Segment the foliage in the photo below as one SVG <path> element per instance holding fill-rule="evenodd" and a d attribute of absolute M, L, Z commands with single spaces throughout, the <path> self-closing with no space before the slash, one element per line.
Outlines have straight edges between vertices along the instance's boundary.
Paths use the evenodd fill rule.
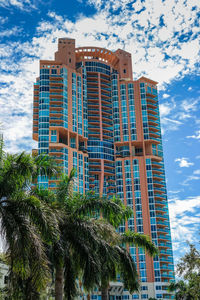
<path fill-rule="evenodd" d="M 171 291 L 175 291 L 176 293 L 176 299 L 181 300 L 181 299 L 186 300 L 184 299 L 188 300 L 191 299 L 196 300 L 200 299 L 200 251 L 196 249 L 194 245 L 193 245 L 189 243 L 188 242 L 190 250 L 180 259 L 180 261 L 177 266 L 177 274 L 185 280 L 181 280 L 176 283 L 171 283 L 169 287 L 170 292 Z"/>
<path fill-rule="evenodd" d="M 120 275 L 120 279 L 122 280 L 125 289 L 129 290 L 130 293 L 133 293 L 135 291 L 139 291 L 139 278 L 137 272 L 137 268 L 131 256 L 124 245 L 132 246 L 132 245 L 136 246 L 141 247 L 147 251 L 151 256 L 158 254 L 158 251 L 154 244 L 152 244 L 149 238 L 145 235 L 129 231 L 119 235 L 115 245 L 113 245 L 113 249 L 114 255 L 103 257 L 101 275 L 101 288 L 104 293 L 107 288 L 108 290 L 109 281 L 117 281 L 117 275 Z"/>
<path fill-rule="evenodd" d="M 9 299 L 12 299 L 12 294 L 14 299 L 24 299 L 20 296 L 25 284 L 29 284 L 37 293 L 45 287 L 50 275 L 47 256 L 43 242 L 44 239 L 48 244 L 58 236 L 58 231 L 57 220 L 54 213 L 48 205 L 44 205 L 37 197 L 31 194 L 31 186 L 32 180 L 36 174 L 40 174 L 41 171 L 48 174 L 54 174 L 55 169 L 51 168 L 53 164 L 43 156 L 41 158 L 45 163 L 45 168 L 41 168 L 42 164 L 40 158 L 33 158 L 25 153 L 17 154 L 9 154 L 5 153 L 3 147 L 0 156 L 0 209 L 1 235 L 4 241 L 6 254 L 10 266 L 9 283 L 9 288 L 10 294 Z M 32 299 L 28 295 L 25 299 Z"/>
<path fill-rule="evenodd" d="M 48 247 L 48 251 L 56 284 L 60 281 L 63 273 L 64 287 L 64 292 L 67 299 L 72 299 L 78 292 L 76 278 L 80 279 L 82 286 L 86 291 L 90 292 L 96 287 L 107 285 L 110 280 L 116 280 L 119 272 L 124 282 L 125 287 L 131 291 L 137 290 L 139 285 L 136 267 L 127 249 L 119 245 L 126 243 L 130 243 L 145 248 L 151 255 L 158 252 L 155 247 L 146 236 L 129 232 L 123 235 L 118 234 L 115 229 L 121 224 L 121 222 L 128 219 L 132 213 L 130 209 L 125 207 L 120 199 L 114 198 L 109 200 L 105 198 L 100 198 L 92 192 L 82 195 L 78 193 L 73 193 L 73 183 L 75 172 L 73 169 L 69 176 L 63 175 L 55 194 L 47 190 L 35 189 L 33 192 L 44 202 L 51 203 L 52 207 L 59 209 L 62 213 L 59 221 L 60 239 Z M 59 281 L 57 273 L 60 277 Z"/>
<path fill-rule="evenodd" d="M 59 268 L 62 268 L 64 276 L 64 292 L 68 299 L 72 298 L 78 293 L 77 289 L 76 278 L 80 277 L 83 286 L 87 291 L 91 291 L 95 285 L 98 286 L 101 279 L 101 273 L 102 257 L 112 256 L 116 255 L 113 250 L 112 245 L 119 240 L 119 236 L 116 232 L 112 224 L 117 225 L 122 221 L 122 215 L 124 219 L 129 214 L 124 205 L 117 199 L 110 200 L 104 199 L 100 199 L 93 193 L 87 193 L 86 195 L 72 194 L 72 186 L 75 172 L 73 169 L 69 176 L 63 176 L 55 193 L 47 190 L 36 189 L 31 192 L 35 194 L 44 202 L 51 204 L 52 208 L 56 208 L 62 212 L 59 220 L 60 238 L 51 245 L 47 247 L 52 267 L 52 271 L 55 277 Z M 96 219 L 98 214 L 103 215 L 104 219 Z M 117 258 L 120 258 L 119 253 Z M 123 253 L 121 252 L 121 258 Z"/>
<path fill-rule="evenodd" d="M 130 243 L 145 248 L 150 255 L 156 254 L 157 250 L 146 236 L 130 232 L 120 235 L 115 230 L 123 221 L 128 219 L 132 212 L 122 204 L 120 200 L 116 198 L 110 200 L 98 197 L 92 192 L 82 195 L 73 193 L 73 185 L 75 170 L 71 171 L 70 176 L 62 175 L 58 187 L 55 192 L 32 186 L 38 175 L 53 176 L 58 176 L 60 172 L 50 157 L 44 155 L 32 157 L 24 153 L 18 154 L 6 154 L 2 146 L 0 153 L 0 208 L 1 234 L 5 240 L 6 254 L 10 268 L 8 292 L 9 299 L 28 300 L 39 300 L 52 277 L 55 284 L 55 293 L 56 299 L 62 299 L 63 289 L 66 298 L 70 300 L 78 294 L 77 278 L 79 278 L 84 289 L 89 292 L 95 287 L 106 286 L 110 279 L 115 280 L 120 272 L 125 287 L 131 291 L 137 290 L 139 285 L 136 267 L 129 253 L 123 245 Z"/>

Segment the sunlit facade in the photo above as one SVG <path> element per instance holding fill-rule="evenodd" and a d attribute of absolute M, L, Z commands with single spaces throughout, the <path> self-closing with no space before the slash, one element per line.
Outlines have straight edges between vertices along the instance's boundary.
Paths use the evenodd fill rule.
<path fill-rule="evenodd" d="M 57 163 L 68 174 L 73 167 L 77 169 L 75 190 L 83 193 L 89 190 L 95 190 L 98 194 L 109 197 L 116 195 L 128 206 L 133 209 L 133 214 L 129 221 L 119 227 L 119 231 L 123 232 L 128 229 L 151 236 L 153 242 L 159 247 L 160 257 L 151 258 L 141 250 L 130 246 L 130 252 L 137 265 L 141 280 L 141 293 L 131 295 L 116 284 L 111 286 L 110 293 L 112 300 L 129 299 L 146 299 L 153 297 L 160 299 L 170 299 L 174 296 L 167 293 L 167 284 L 174 279 L 174 269 L 167 196 L 166 189 L 159 110 L 156 82 L 147 78 L 142 77 L 135 81 L 132 78 L 132 67 L 131 54 L 120 49 L 114 52 L 99 47 L 85 47 L 75 48 L 75 39 L 59 38 L 58 50 L 55 54 L 55 61 L 40 60 L 40 75 L 37 79 L 34 88 L 33 125 L 33 137 L 38 143 L 38 153 L 47 153 L 55 159 Z M 41 186 L 55 189 L 57 182 L 56 178 L 48 178 L 41 176 L 38 180 Z M 96 299 L 100 297 L 98 293 L 91 298 Z"/>

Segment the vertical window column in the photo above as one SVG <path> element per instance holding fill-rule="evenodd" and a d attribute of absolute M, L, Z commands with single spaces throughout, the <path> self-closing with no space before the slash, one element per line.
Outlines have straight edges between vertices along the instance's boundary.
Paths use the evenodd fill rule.
<path fill-rule="evenodd" d="M 137 139 L 136 128 L 136 122 L 135 111 L 134 94 L 134 88 L 132 83 L 131 83 L 129 84 L 128 85 L 128 94 L 129 110 L 130 127 L 131 135 L 131 139 L 132 141 Z"/>
<path fill-rule="evenodd" d="M 72 73 L 72 113 L 73 131 L 76 132 L 77 132 L 77 106 L 76 89 L 76 74 L 74 73 Z"/>
<path fill-rule="evenodd" d="M 78 106 L 78 134 L 82 135 L 83 134 L 82 129 L 82 109 L 83 111 L 82 102 L 82 93 L 81 82 L 81 78 L 79 75 L 77 78 L 77 90 Z"/>
<path fill-rule="evenodd" d="M 43 154 L 48 154 L 49 152 L 49 103 L 50 99 L 49 94 L 49 69 L 42 69 L 41 68 L 40 73 L 39 104 L 39 128 L 38 149 L 38 153 L 40 154 L 45 153 Z M 40 188 L 48 188 L 48 177 L 45 175 L 41 173 L 38 177 L 38 184 Z"/>
<path fill-rule="evenodd" d="M 75 180 L 74 187 L 74 191 L 78 191 L 77 182 L 77 165 L 78 167 L 77 158 L 77 152 L 73 151 L 73 168 L 76 169 Z"/>
<path fill-rule="evenodd" d="M 143 282 L 147 282 L 146 264 L 145 252 L 143 248 L 138 248 L 139 260 L 139 266 L 140 276 L 140 280 Z"/>
<path fill-rule="evenodd" d="M 120 141 L 120 124 L 119 107 L 119 102 L 118 87 L 118 83 L 117 74 L 112 74 L 111 81 L 112 79 L 112 94 L 113 112 L 113 116 L 114 134 L 114 142 Z"/>
<path fill-rule="evenodd" d="M 143 225 L 142 208 L 141 195 L 140 180 L 139 167 L 139 163 L 138 159 L 134 159 L 133 162 L 133 168 L 134 186 L 135 206 L 136 216 L 136 220 L 137 232 L 142 233 L 143 233 Z"/>
<path fill-rule="evenodd" d="M 158 246 L 157 233 L 156 219 L 155 202 L 154 195 L 153 182 L 152 167 L 151 163 L 151 159 L 146 159 L 146 168 L 147 180 L 148 192 L 149 204 L 150 218 L 151 230 L 152 242 L 154 242 L 154 244 Z M 156 283 L 161 281 L 160 272 L 160 265 L 158 256 L 154 257 L 154 273 Z"/>
<path fill-rule="evenodd" d="M 68 73 L 66 68 L 62 68 L 61 71 L 61 75 L 63 78 L 63 112 L 64 118 L 63 116 L 64 126 L 66 128 L 68 128 Z"/>
<path fill-rule="evenodd" d="M 126 86 L 125 84 L 121 84 L 120 87 L 121 106 L 121 110 L 122 124 L 123 137 L 123 141 L 128 141 L 129 139 L 128 122 L 127 104 L 126 97 Z"/>
<path fill-rule="evenodd" d="M 130 160 L 126 160 L 124 161 L 125 177 L 126 195 L 126 199 L 127 205 L 131 207 L 133 210 L 133 200 L 132 187 L 131 170 Z M 134 231 L 134 216 L 132 215 L 133 216 L 129 218 L 128 222 L 128 226 L 129 230 Z"/>
<path fill-rule="evenodd" d="M 83 184 L 83 155 L 81 154 L 77 155 L 79 156 L 78 165 L 79 163 L 79 191 L 82 195 L 84 191 Z"/>
<path fill-rule="evenodd" d="M 149 131 L 148 124 L 147 107 L 146 96 L 145 85 L 144 83 L 140 83 L 140 94 L 141 98 L 142 114 L 143 128 L 144 138 L 145 140 L 149 139 Z"/>
<path fill-rule="evenodd" d="M 85 192 L 89 191 L 89 168 L 88 157 L 84 157 L 84 164 L 85 178 Z"/>
<path fill-rule="evenodd" d="M 87 100 L 87 76 L 86 69 L 84 66 L 82 69 L 82 75 L 83 91 L 83 119 L 84 133 L 84 137 L 88 137 L 88 117 Z"/>
<path fill-rule="evenodd" d="M 64 159 L 64 173 L 68 175 L 68 149 L 66 148 L 63 149 Z"/>
<path fill-rule="evenodd" d="M 117 195 L 123 202 L 124 197 L 123 186 L 123 181 L 122 166 L 122 161 L 117 161 L 115 162 L 116 174 L 116 183 L 117 191 Z"/>

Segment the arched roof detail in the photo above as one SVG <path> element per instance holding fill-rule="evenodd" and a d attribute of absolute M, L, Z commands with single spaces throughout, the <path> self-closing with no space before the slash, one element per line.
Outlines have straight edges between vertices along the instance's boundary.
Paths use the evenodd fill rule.
<path fill-rule="evenodd" d="M 96 47 L 80 47 L 75 49 L 76 56 L 76 60 L 77 62 L 90 59 L 98 59 L 98 60 L 109 64 L 114 67 L 118 61 L 119 60 L 116 54 L 113 52 L 104 48 Z"/>

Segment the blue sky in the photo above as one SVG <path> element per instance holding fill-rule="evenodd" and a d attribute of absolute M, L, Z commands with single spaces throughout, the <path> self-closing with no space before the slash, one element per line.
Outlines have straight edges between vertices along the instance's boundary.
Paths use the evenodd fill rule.
<path fill-rule="evenodd" d="M 168 192 L 175 262 L 186 251 L 187 247 L 185 240 L 195 242 L 199 239 L 200 225 L 199 219 L 200 215 L 200 112 L 199 48 L 199 33 L 200 5 L 199 0 L 136 0 L 132 1 L 124 0 L 73 0 L 69 1 L 53 0 L 0 0 L 0 120 L 2 124 L 7 150 L 13 152 L 25 150 L 29 151 L 37 145 L 32 141 L 32 104 L 33 94 L 32 87 L 39 70 L 39 59 L 52 59 L 57 47 L 57 37 L 71 37 L 76 39 L 77 46 L 99 46 L 114 50 L 121 48 L 132 53 L 133 65 L 133 75 L 135 80 L 143 75 L 159 82 L 159 96 Z"/>

